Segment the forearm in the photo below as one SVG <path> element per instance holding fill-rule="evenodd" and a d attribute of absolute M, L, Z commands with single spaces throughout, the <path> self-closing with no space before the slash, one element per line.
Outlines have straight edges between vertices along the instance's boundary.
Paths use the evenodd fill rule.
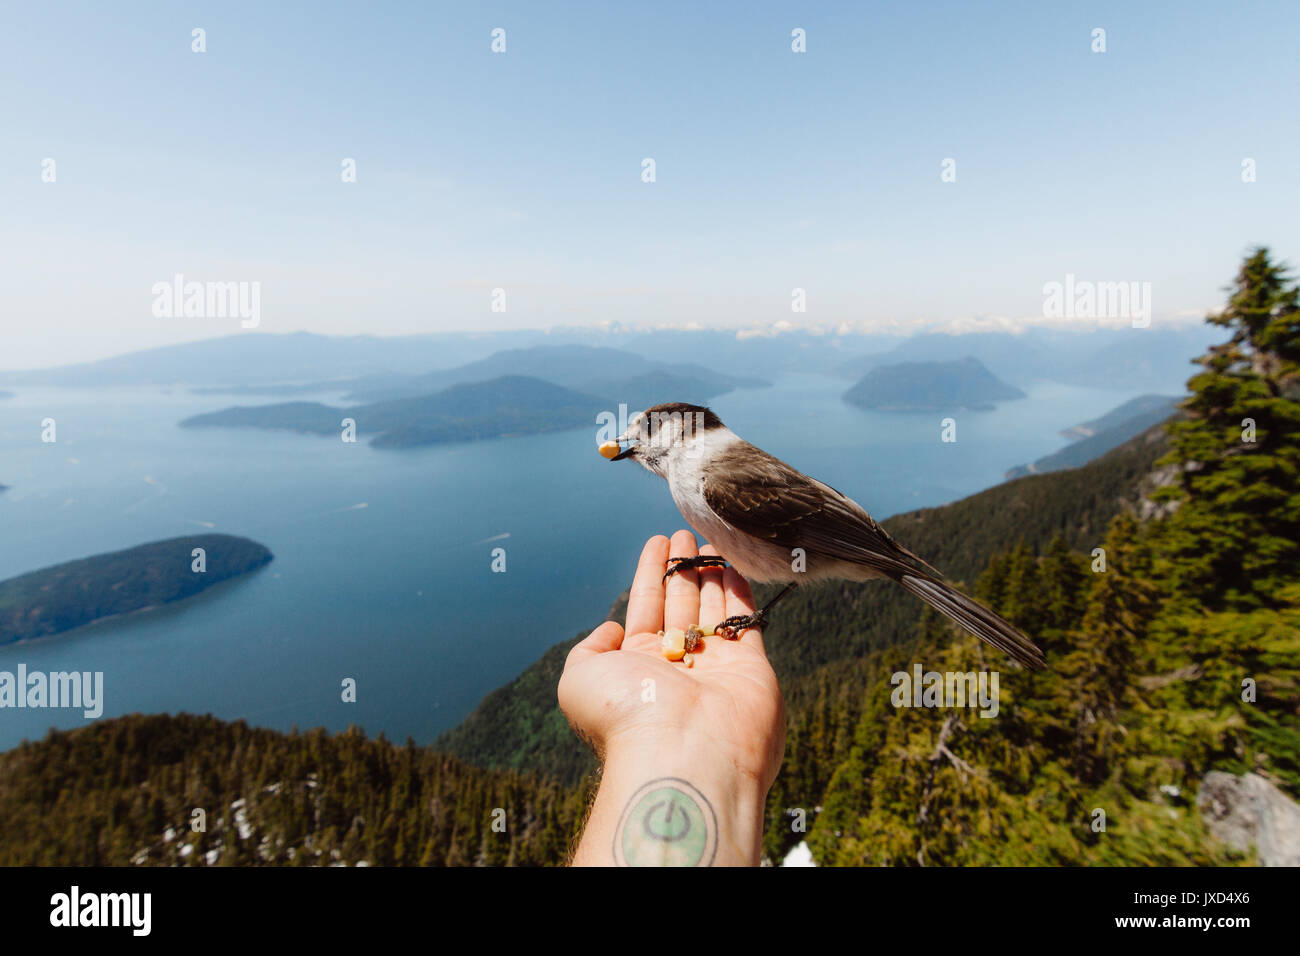
<path fill-rule="evenodd" d="M 766 793 L 757 779 L 737 771 L 731 761 L 716 754 L 706 738 L 671 745 L 642 744 L 610 748 L 599 789 L 573 862 L 577 866 L 749 866 L 759 865 Z"/>

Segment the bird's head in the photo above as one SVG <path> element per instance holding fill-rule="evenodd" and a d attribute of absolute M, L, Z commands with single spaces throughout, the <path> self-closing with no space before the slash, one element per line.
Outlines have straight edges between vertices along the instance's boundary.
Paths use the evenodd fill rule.
<path fill-rule="evenodd" d="M 715 429 L 725 428 L 720 419 L 706 407 L 682 403 L 665 403 L 636 413 L 629 418 L 626 431 L 616 439 L 600 446 L 601 454 L 613 461 L 633 459 L 653 473 L 666 478 L 671 465 L 680 460 L 697 458 L 703 453 L 706 435 Z"/>

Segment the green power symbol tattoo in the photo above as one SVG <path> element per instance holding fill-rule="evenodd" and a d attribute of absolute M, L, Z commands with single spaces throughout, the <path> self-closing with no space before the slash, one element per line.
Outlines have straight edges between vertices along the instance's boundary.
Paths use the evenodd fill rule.
<path fill-rule="evenodd" d="M 707 866 L 712 863 L 717 844 L 717 821 L 712 807 L 696 787 L 678 778 L 663 778 L 646 783 L 634 793 L 624 811 L 616 833 L 614 850 L 616 863 L 622 866 Z"/>

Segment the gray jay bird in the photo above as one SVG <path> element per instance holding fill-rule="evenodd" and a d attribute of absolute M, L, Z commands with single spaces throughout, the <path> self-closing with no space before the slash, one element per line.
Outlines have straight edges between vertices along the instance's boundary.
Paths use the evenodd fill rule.
<path fill-rule="evenodd" d="M 827 485 L 809 477 L 737 436 L 708 408 L 683 403 L 667 403 L 633 414 L 623 435 L 600 446 L 600 453 L 611 460 L 633 459 L 668 482 L 672 497 L 684 519 L 722 555 L 673 559 L 664 577 L 689 568 L 732 566 L 747 579 L 788 585 L 756 614 L 727 618 L 718 631 L 733 639 L 747 627 L 762 627 L 771 608 L 800 582 L 829 579 L 860 581 L 882 578 L 892 580 L 970 632 L 1034 671 L 1046 666 L 1042 652 L 1014 626 L 941 580 L 939 572 L 899 544 L 856 502 Z"/>

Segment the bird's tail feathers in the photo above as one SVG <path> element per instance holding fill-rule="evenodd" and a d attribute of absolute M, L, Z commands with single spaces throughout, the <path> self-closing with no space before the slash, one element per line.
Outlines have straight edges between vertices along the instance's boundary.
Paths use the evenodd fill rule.
<path fill-rule="evenodd" d="M 1027 637 L 1011 624 L 973 599 L 938 580 L 904 573 L 896 580 L 907 590 L 965 629 L 1032 670 L 1042 670 L 1045 666 L 1045 659 L 1041 650 Z"/>

